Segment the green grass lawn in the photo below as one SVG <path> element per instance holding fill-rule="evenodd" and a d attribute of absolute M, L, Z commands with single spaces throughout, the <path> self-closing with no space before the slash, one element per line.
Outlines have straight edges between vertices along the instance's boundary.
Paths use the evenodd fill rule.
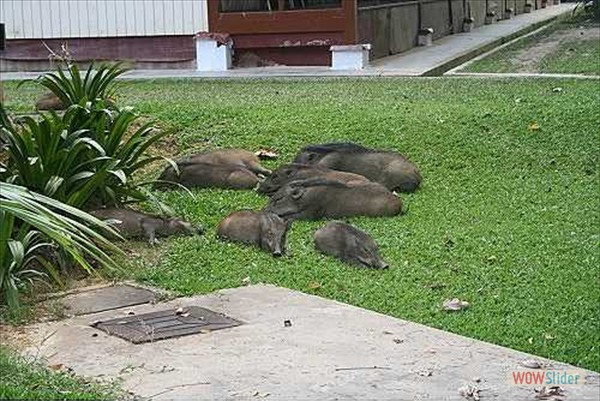
<path fill-rule="evenodd" d="M 355 141 L 371 147 L 399 150 L 420 166 L 424 177 L 423 188 L 414 194 L 401 196 L 408 212 L 397 218 L 353 218 L 350 222 L 371 233 L 391 267 L 388 271 L 371 271 L 350 267 L 314 251 L 311 234 L 324 222 L 295 222 L 288 237 L 288 256 L 278 259 L 253 248 L 223 243 L 215 239 L 215 225 L 229 212 L 243 208 L 262 208 L 268 199 L 250 191 L 196 190 L 193 197 L 181 191 L 159 194 L 179 215 L 208 227 L 204 237 L 167 239 L 155 250 L 144 252 L 146 267 L 127 270 L 136 279 L 186 295 L 239 286 L 247 276 L 252 283 L 265 282 L 337 300 L 486 341 L 600 371 L 599 279 L 600 201 L 598 83 L 569 80 L 493 80 L 442 78 L 438 79 L 367 79 L 216 81 L 200 80 L 125 82 L 119 101 L 157 119 L 176 139 L 170 146 L 184 153 L 208 148 L 237 147 L 253 150 L 265 146 L 276 149 L 281 157 L 269 167 L 290 161 L 298 149 L 305 144 L 332 141 Z M 30 110 L 39 91 L 28 87 L 17 90 L 12 82 L 6 89 L 9 109 L 22 112 Z M 470 302 L 470 309 L 457 313 L 441 312 L 442 301 L 453 296 Z"/>
<path fill-rule="evenodd" d="M 549 73 L 568 73 L 588 75 L 600 75 L 600 37 L 598 33 L 599 22 L 577 20 L 568 20 L 553 24 L 538 33 L 522 39 L 510 45 L 466 66 L 462 71 L 471 72 L 481 72 L 513 73 L 526 72 Z"/>
<path fill-rule="evenodd" d="M 124 396 L 115 387 L 98 383 L 74 376 L 63 371 L 54 371 L 44 367 L 41 363 L 28 360 L 19 356 L 4 346 L 0 346 L 0 399 L 5 400 L 21 399 L 28 400 L 113 400 Z"/>

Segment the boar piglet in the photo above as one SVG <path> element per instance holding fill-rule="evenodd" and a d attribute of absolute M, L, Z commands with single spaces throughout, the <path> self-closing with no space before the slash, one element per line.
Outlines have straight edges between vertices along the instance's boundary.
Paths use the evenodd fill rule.
<path fill-rule="evenodd" d="M 178 162 L 179 175 L 172 166 L 167 167 L 157 180 L 161 181 L 155 184 L 155 188 L 159 189 L 167 187 L 169 182 L 180 184 L 188 188 L 205 188 L 212 187 L 230 189 L 250 189 L 254 188 L 258 185 L 259 181 L 258 177 L 253 173 L 244 167 L 231 165 L 217 165 L 189 161 L 187 162 Z"/>
<path fill-rule="evenodd" d="M 196 226 L 177 218 L 168 218 L 150 215 L 129 209 L 121 208 L 108 208 L 104 209 L 98 209 L 89 213 L 102 220 L 113 227 L 125 238 L 146 238 L 152 244 L 158 243 L 157 236 L 163 237 L 175 235 L 189 235 L 202 234 L 204 230 L 202 226 Z"/>
<path fill-rule="evenodd" d="M 286 184 L 292 181 L 302 180 L 314 178 L 320 178 L 345 183 L 351 185 L 359 185 L 370 181 L 363 176 L 357 174 L 341 171 L 334 170 L 324 167 L 314 165 L 302 164 L 288 164 L 277 169 L 260 184 L 257 191 L 266 194 L 270 196 Z"/>
<path fill-rule="evenodd" d="M 241 210 L 232 213 L 222 220 L 217 229 L 217 236 L 221 238 L 257 246 L 262 249 L 270 252 L 276 257 L 280 256 L 284 253 L 286 237 L 290 223 L 275 214 L 266 212 L 259 212 L 248 210 Z"/>
<path fill-rule="evenodd" d="M 260 164 L 260 160 L 257 155 L 249 151 L 238 149 L 219 149 L 195 154 L 183 159 L 182 161 L 189 161 L 193 163 L 204 163 L 225 166 L 237 166 L 245 168 L 256 174 L 269 175 L 271 171 L 265 168 Z"/>
<path fill-rule="evenodd" d="M 312 145 L 304 147 L 297 155 L 294 162 L 323 166 L 332 169 L 360 174 L 372 181 L 380 183 L 390 190 L 395 190 L 403 192 L 413 192 L 418 188 L 422 180 L 421 174 L 417 167 L 404 156 L 397 152 L 369 149 L 362 146 L 350 143 L 330 143 L 319 145 Z"/>
<path fill-rule="evenodd" d="M 283 187 L 272 196 L 265 210 L 271 212 L 288 219 L 308 219 L 333 218 L 356 216 L 367 216 L 371 217 L 388 216 L 395 216 L 401 212 L 402 205 L 400 199 L 380 184 L 369 182 L 362 185 L 349 185 L 335 181 L 318 178 L 299 181 L 293 181 Z"/>
<path fill-rule="evenodd" d="M 380 269 L 388 269 L 388 264 L 380 257 L 378 247 L 372 238 L 366 233 L 348 224 L 340 222 L 331 222 L 314 233 L 314 239 L 315 247 L 321 252 L 335 257 L 345 262 L 369 268 Z"/>

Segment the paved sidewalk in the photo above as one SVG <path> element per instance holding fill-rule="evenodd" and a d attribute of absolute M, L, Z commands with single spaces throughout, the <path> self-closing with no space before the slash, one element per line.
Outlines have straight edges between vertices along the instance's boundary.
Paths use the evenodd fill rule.
<path fill-rule="evenodd" d="M 433 76 L 440 75 L 478 55 L 488 51 L 497 46 L 540 27 L 558 17 L 572 12 L 575 5 L 570 3 L 553 6 L 527 14 L 520 14 L 510 20 L 504 20 L 492 25 L 480 27 L 469 33 L 463 33 L 447 36 L 436 41 L 429 47 L 418 47 L 401 54 L 375 60 L 370 67 L 359 71 L 336 71 L 326 67 L 290 67 L 284 66 L 235 69 L 223 72 L 200 72 L 193 70 L 133 70 L 121 77 L 125 79 L 198 78 L 265 78 L 286 77 L 290 78 L 321 77 L 366 77 L 389 76 Z M 40 72 L 5 72 L 0 74 L 0 80 L 19 80 L 37 77 Z"/>
<path fill-rule="evenodd" d="M 574 2 L 553 6 L 526 14 L 520 14 L 509 20 L 503 20 L 491 25 L 482 26 L 468 33 L 461 33 L 444 37 L 434 42 L 432 46 L 415 48 L 401 54 L 376 60 L 371 64 L 371 69 L 389 74 L 413 76 L 431 76 L 440 75 L 452 68 L 462 64 L 472 58 L 517 37 L 534 30 L 558 17 L 572 12 L 575 6 Z"/>
<path fill-rule="evenodd" d="M 520 352 L 322 298 L 268 285 L 254 285 L 150 305 L 141 305 L 76 317 L 59 322 L 42 323 L 27 327 L 31 347 L 28 352 L 48 358 L 50 364 L 72 368 L 77 374 L 122 379 L 125 388 L 141 396 L 156 400 L 395 400 L 436 400 L 461 401 L 477 399 L 460 396 L 459 388 L 466 386 L 479 389 L 482 400 L 536 400 L 534 386 L 511 384 L 512 371 L 523 372 L 537 362 L 544 367 L 535 372 L 547 370 L 577 372 L 580 376 L 578 385 L 564 385 L 566 400 L 595 401 L 599 399 L 598 374 L 561 363 L 542 359 Z M 136 345 L 91 327 L 92 321 L 135 316 L 147 312 L 196 305 L 224 314 L 244 323 L 237 327 Z"/>

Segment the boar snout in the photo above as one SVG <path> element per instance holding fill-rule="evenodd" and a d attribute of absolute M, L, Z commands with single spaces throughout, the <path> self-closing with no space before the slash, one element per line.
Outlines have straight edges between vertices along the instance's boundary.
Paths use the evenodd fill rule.
<path fill-rule="evenodd" d="M 381 269 L 388 269 L 389 267 L 389 263 L 388 265 L 385 261 L 381 260 L 379 263 L 379 264 L 378 268 Z"/>

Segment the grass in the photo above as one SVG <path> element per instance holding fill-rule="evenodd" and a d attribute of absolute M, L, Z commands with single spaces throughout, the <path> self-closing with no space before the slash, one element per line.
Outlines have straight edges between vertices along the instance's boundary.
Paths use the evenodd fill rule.
<path fill-rule="evenodd" d="M 0 400 L 13 400 L 18 399 L 31 400 L 114 400 L 123 396 L 113 386 L 87 380 L 70 374 L 64 371 L 54 371 L 44 367 L 41 363 L 26 359 L 4 346 L 0 346 L 0 394 Z"/>
<path fill-rule="evenodd" d="M 333 141 L 355 141 L 371 147 L 399 150 L 420 166 L 424 177 L 424 187 L 415 194 L 401 196 L 409 212 L 402 217 L 383 219 L 353 218 L 350 222 L 371 233 L 391 267 L 388 271 L 372 271 L 352 268 L 314 251 L 311 233 L 324 222 L 295 222 L 288 237 L 288 256 L 276 259 L 256 249 L 216 241 L 215 226 L 227 213 L 240 208 L 262 208 L 267 200 L 252 191 L 196 190 L 193 197 L 181 191 L 157 194 L 180 215 L 209 229 L 202 238 L 170 238 L 150 252 L 141 243 L 137 251 L 145 256 L 145 268 L 131 267 L 128 274 L 141 281 L 188 295 L 242 285 L 242 279 L 270 283 L 337 300 L 486 341 L 600 371 L 600 329 L 598 307 L 600 299 L 599 227 L 600 223 L 598 145 L 599 141 L 598 84 L 573 80 L 491 80 L 444 78 L 440 79 L 288 80 L 219 81 L 201 80 L 126 82 L 119 100 L 157 118 L 175 137 L 173 148 L 186 153 L 206 148 L 237 147 L 253 150 L 266 145 L 277 150 L 281 158 L 269 167 L 289 161 L 303 144 Z M 7 85 L 8 106 L 14 111 L 29 111 L 40 92 L 27 87 L 18 91 L 12 83 Z M 441 312 L 442 300 L 455 297 L 469 301 L 472 307 L 461 313 Z"/>
<path fill-rule="evenodd" d="M 579 18 L 575 18 L 552 24 L 547 28 L 537 33 L 519 40 L 512 44 L 495 52 L 484 58 L 466 66 L 463 71 L 481 73 L 485 72 L 508 73 L 530 72 L 545 73 L 565 73 L 589 75 L 600 75 L 600 39 L 597 33 L 584 36 L 579 35 L 583 30 L 600 28 L 600 22 L 584 21 Z M 531 56 L 536 47 L 544 43 L 549 46 L 548 51 L 541 51 L 538 58 L 532 58 L 531 62 L 526 63 L 518 57 Z M 554 37 L 554 45 L 547 42 Z"/>

